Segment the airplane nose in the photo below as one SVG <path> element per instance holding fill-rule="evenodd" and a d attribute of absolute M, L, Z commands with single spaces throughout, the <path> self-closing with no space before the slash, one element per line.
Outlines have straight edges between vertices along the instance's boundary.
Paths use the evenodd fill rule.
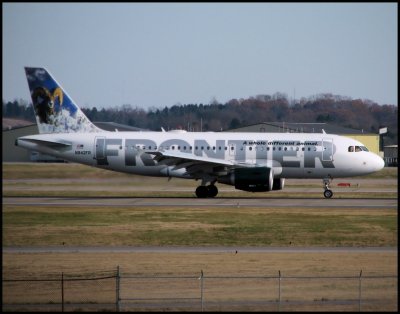
<path fill-rule="evenodd" d="M 379 171 L 384 168 L 385 164 L 383 159 L 379 156 L 376 156 L 376 161 L 375 163 L 376 167 L 376 171 Z"/>
<path fill-rule="evenodd" d="M 375 154 L 372 154 L 369 165 L 370 165 L 370 169 L 374 172 L 379 171 L 383 169 L 385 164 L 383 159 L 379 156 Z"/>
<path fill-rule="evenodd" d="M 383 159 L 379 156 L 373 153 L 368 153 L 368 157 L 367 159 L 363 161 L 363 171 L 365 174 L 379 171 L 383 169 L 385 164 Z"/>

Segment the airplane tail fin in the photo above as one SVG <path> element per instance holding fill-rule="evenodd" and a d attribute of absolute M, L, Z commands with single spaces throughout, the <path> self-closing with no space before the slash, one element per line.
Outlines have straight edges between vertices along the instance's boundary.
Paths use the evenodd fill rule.
<path fill-rule="evenodd" d="M 70 133 L 93 132 L 98 132 L 102 131 L 91 122 L 46 69 L 40 68 L 25 67 L 26 75 L 30 91 L 33 106 L 39 131 L 39 133 Z"/>

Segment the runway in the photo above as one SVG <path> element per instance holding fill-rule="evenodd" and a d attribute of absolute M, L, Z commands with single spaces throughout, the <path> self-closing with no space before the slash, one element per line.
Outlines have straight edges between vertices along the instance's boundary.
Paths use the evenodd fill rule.
<path fill-rule="evenodd" d="M 169 198 L 149 197 L 68 197 L 5 197 L 3 200 L 3 205 L 21 206 L 60 207 L 94 207 L 187 207 L 191 208 L 198 207 L 235 207 L 239 208 L 244 207 L 283 208 L 297 207 L 306 208 L 349 208 L 372 209 L 397 209 L 398 205 L 398 200 L 394 198 L 389 199 L 363 198 L 358 199 L 350 198 L 334 198 L 330 199 L 318 198 L 241 198 L 219 198 L 207 199 L 172 197 Z"/>
<path fill-rule="evenodd" d="M 398 247 L 217 247 L 167 246 L 145 246 L 141 247 L 129 246 L 25 246 L 23 247 L 3 247 L 3 253 L 228 253 L 232 254 L 249 253 L 335 253 L 367 253 L 390 252 L 396 252 Z"/>

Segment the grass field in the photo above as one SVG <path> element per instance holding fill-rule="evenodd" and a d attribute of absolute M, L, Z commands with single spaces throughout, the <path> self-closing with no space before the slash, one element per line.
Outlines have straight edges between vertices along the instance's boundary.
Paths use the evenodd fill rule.
<path fill-rule="evenodd" d="M 398 247 L 397 209 L 324 208 L 204 207 L 185 208 L 172 206 L 158 207 L 147 206 L 139 207 L 79 207 L 19 206 L 3 204 L 3 246 L 51 246 L 56 245 L 113 246 L 117 245 L 138 246 L 256 246 L 367 247 L 371 246 Z M 3 253 L 3 278 L 43 278 L 57 276 L 62 272 L 69 274 L 82 274 L 115 269 L 119 265 L 124 273 L 138 275 L 197 275 L 202 269 L 206 275 L 247 276 L 274 275 L 280 270 L 284 275 L 344 276 L 357 274 L 362 270 L 364 275 L 397 275 L 397 251 L 369 253 L 352 252 L 312 253 L 137 253 Z M 91 196 L 144 197 L 148 196 L 191 197 L 198 181 L 142 177 L 110 172 L 75 164 L 3 164 L 3 197 L 22 196 L 51 196 L 70 197 Z M 364 197 L 397 198 L 397 168 L 388 168 L 376 174 L 360 178 L 351 178 L 345 181 L 351 183 L 351 190 L 334 187 L 336 197 Z M 286 190 L 281 192 L 256 194 L 237 191 L 228 186 L 220 185 L 220 197 L 264 197 L 268 202 L 268 197 L 322 197 L 321 180 L 286 180 Z M 227 295 L 220 287 L 211 288 L 209 283 L 206 297 L 210 300 L 220 298 L 230 300 L 257 297 L 260 293 L 253 283 L 238 282 L 226 284 Z M 383 283 L 365 292 L 370 297 L 391 298 L 390 306 L 381 308 L 365 305 L 364 310 L 397 310 L 397 283 L 390 283 L 390 287 Z M 319 293 L 321 282 L 306 288 L 295 287 L 283 289 L 283 295 L 292 300 L 311 299 L 320 300 Z M 345 295 L 354 297 L 357 285 L 344 285 L 327 282 L 321 285 L 335 290 L 328 297 L 340 299 Z M 237 291 L 237 287 L 249 287 L 248 292 Z M 141 287 L 143 291 L 153 288 L 149 285 Z M 294 306 L 288 310 L 300 310 Z"/>
<path fill-rule="evenodd" d="M 195 197 L 194 191 L 200 183 L 194 180 L 158 178 L 133 175 L 109 171 L 77 164 L 57 164 L 3 163 L 3 196 L 29 196 L 80 197 L 84 196 L 92 197 Z M 365 198 L 397 198 L 397 168 L 386 168 L 379 172 L 368 176 L 341 180 L 337 179 L 331 184 L 335 194 L 334 198 Z M 231 186 L 218 184 L 219 191 L 218 197 L 233 197 L 274 198 L 291 197 L 302 198 L 313 197 L 322 198 L 322 179 L 298 180 L 286 180 L 285 189 L 268 193 L 253 193 L 236 190 Z M 337 186 L 341 181 L 350 183 L 351 187 L 344 188 Z"/>
<path fill-rule="evenodd" d="M 216 207 L 184 208 L 167 206 L 163 207 L 93 207 L 53 207 L 3 205 L 3 245 L 58 245 L 64 243 L 68 245 L 124 245 L 138 246 L 148 245 L 259 246 L 397 246 L 397 211 L 391 208 L 378 210 L 353 208 L 336 209 L 326 208 L 267 208 L 261 207 L 239 208 L 235 206 L 227 208 Z M 166 178 L 152 178 L 116 173 L 76 164 L 16 164 L 8 163 L 3 165 L 3 196 L 55 196 L 69 197 L 92 196 L 99 197 L 110 196 L 150 196 L 191 197 L 197 184 L 195 181 L 174 179 L 168 182 Z M 348 198 L 355 194 L 357 198 L 374 195 L 381 196 L 385 193 L 397 198 L 397 169 L 385 168 L 380 175 L 375 174 L 362 179 L 354 179 L 365 191 L 357 187 L 351 191 L 336 192 Z M 318 198 L 322 197 L 321 180 L 288 180 L 287 191 L 255 194 L 237 191 L 232 188 L 221 185 L 221 197 L 228 195 L 232 197 L 252 197 L 272 195 L 271 197 L 309 197 L 318 194 Z M 376 189 L 373 194 L 368 189 Z"/>
<path fill-rule="evenodd" d="M 52 245 L 95 245 L 162 246 L 166 245 L 191 246 L 344 246 L 397 246 L 397 213 L 394 209 L 370 210 L 362 211 L 350 208 L 337 210 L 290 208 L 269 209 L 259 208 L 193 208 L 189 209 L 169 207 L 120 208 L 104 207 L 94 208 L 38 207 L 3 205 L 3 246 Z"/>

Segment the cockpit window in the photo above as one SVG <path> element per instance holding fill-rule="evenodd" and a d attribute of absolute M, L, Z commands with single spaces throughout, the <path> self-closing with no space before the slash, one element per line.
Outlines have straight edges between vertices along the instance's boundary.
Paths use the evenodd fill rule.
<path fill-rule="evenodd" d="M 348 152 L 359 152 L 364 151 L 368 152 L 369 150 L 364 146 L 349 146 L 348 148 Z"/>

